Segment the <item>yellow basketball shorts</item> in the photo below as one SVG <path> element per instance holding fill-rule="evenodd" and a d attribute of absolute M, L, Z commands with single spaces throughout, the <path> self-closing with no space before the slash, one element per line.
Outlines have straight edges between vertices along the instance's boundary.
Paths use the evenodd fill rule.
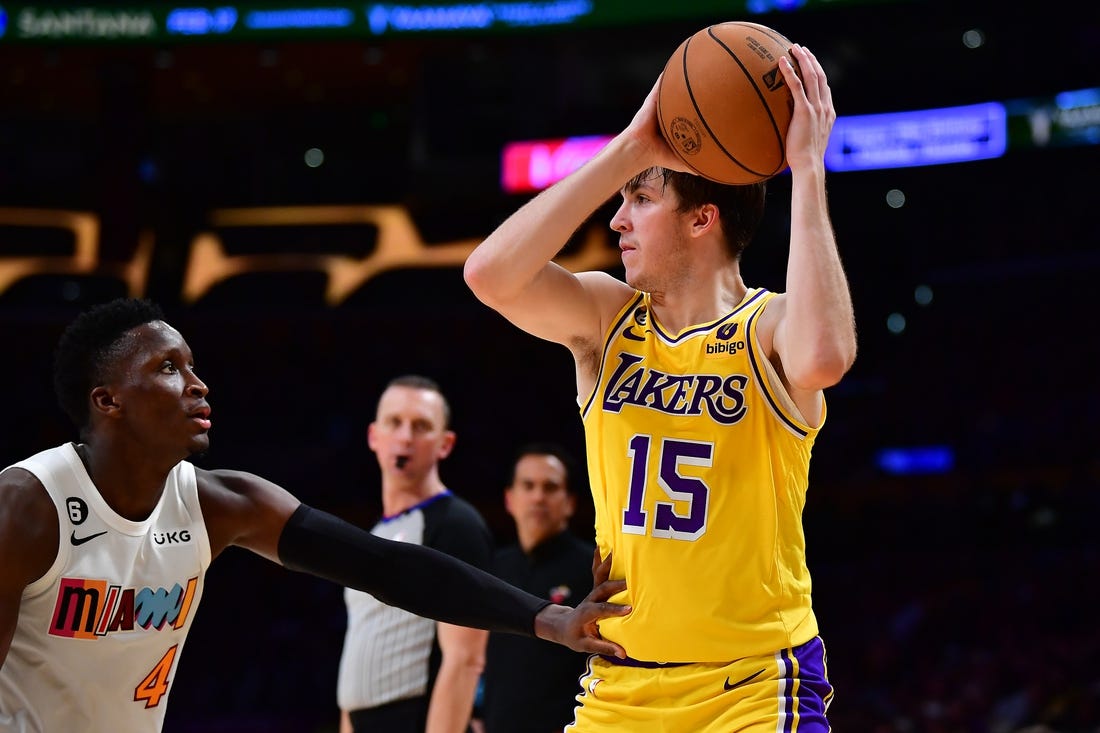
<path fill-rule="evenodd" d="M 830 728 L 825 715 L 834 693 L 827 677 L 826 651 L 819 636 L 805 644 L 768 655 L 750 657 L 727 663 L 658 664 L 593 655 L 588 662 L 574 722 L 565 728 L 565 733 L 600 733 L 628 731 L 634 733 L 826 733 Z"/>

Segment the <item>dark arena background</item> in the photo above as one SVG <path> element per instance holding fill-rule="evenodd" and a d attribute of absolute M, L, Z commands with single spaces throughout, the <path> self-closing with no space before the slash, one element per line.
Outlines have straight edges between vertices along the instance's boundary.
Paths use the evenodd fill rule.
<path fill-rule="evenodd" d="M 833 729 L 852 733 L 1094 732 L 1100 730 L 1099 542 L 1100 472 L 1096 439 L 1100 254 L 1096 175 L 1100 168 L 1100 16 L 1089 2 L 1009 8 L 1008 3 L 830 0 L 660 3 L 591 0 L 481 3 L 440 1 L 399 5 L 250 3 L 229 6 L 10 4 L 0 7 L 0 368 L 7 417 L 0 428 L 0 466 L 74 437 L 49 386 L 52 347 L 65 322 L 91 303 L 130 293 L 158 300 L 190 342 L 213 405 L 212 449 L 197 464 L 251 470 L 282 484 L 306 501 L 368 527 L 380 510 L 378 469 L 364 439 L 380 390 L 391 377 L 413 371 L 437 378 L 452 402 L 458 445 L 441 470 L 447 485 L 479 506 L 501 543 L 513 539 L 501 499 L 514 449 L 530 439 L 557 440 L 584 455 L 570 357 L 564 348 L 526 336 L 475 300 L 462 282 L 461 265 L 470 248 L 570 162 L 570 148 L 552 141 L 613 134 L 626 125 L 679 41 L 707 24 L 736 19 L 763 23 L 814 50 L 827 69 L 839 116 L 829 182 L 833 219 L 855 302 L 861 353 L 848 377 L 827 393 L 829 417 L 816 447 L 805 519 L 816 604 L 834 683 Z M 166 732 L 335 732 L 335 680 L 344 624 L 341 590 L 231 548 L 211 567 L 204 599 L 172 689 Z M 773 179 L 764 229 L 743 257 L 746 282 L 783 290 L 790 178 Z M 562 264 L 620 272 L 607 204 L 562 252 Z M 502 189 L 502 153 L 508 143 L 545 141 L 511 169 L 517 188 Z M 851 117 L 950 108 L 967 111 L 897 117 L 867 129 Z M 593 509 L 586 498 L 573 530 L 591 537 Z"/>

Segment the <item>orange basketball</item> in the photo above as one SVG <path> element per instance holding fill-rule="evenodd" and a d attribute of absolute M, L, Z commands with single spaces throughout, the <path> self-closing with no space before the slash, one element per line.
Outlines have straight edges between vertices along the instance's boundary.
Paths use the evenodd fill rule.
<path fill-rule="evenodd" d="M 658 92 L 658 113 L 661 130 L 668 143 L 690 169 L 708 179 L 727 184 L 749 184 L 769 179 L 786 169 L 786 137 L 793 110 L 793 98 L 778 65 L 780 56 L 785 55 L 794 63 L 790 53 L 791 42 L 778 32 L 759 24 L 732 21 L 712 25 L 697 32 L 681 43 L 666 64 Z"/>

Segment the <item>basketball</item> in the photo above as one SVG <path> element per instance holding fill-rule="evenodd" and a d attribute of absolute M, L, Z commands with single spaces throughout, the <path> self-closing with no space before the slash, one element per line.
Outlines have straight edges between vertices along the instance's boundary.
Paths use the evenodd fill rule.
<path fill-rule="evenodd" d="M 666 63 L 658 92 L 658 114 L 661 131 L 668 143 L 690 169 L 701 176 L 725 184 L 750 184 L 771 178 L 786 169 L 786 137 L 793 110 L 793 98 L 778 65 L 781 56 L 786 55 L 793 65 L 788 38 L 760 24 L 735 21 L 714 24 L 695 33 L 682 42 Z"/>

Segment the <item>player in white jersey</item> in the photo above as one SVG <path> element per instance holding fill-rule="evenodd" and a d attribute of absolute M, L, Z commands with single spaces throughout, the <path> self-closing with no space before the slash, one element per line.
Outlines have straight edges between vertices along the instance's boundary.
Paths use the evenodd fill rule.
<path fill-rule="evenodd" d="M 447 623 L 540 636 L 583 651 L 623 655 L 622 647 L 600 639 L 596 621 L 630 610 L 604 601 L 626 584 L 606 581 L 576 610 L 542 601 L 435 550 L 383 539 L 303 504 L 282 488 L 248 472 L 198 469 L 185 459 L 208 448 L 211 423 L 206 384 L 197 376 L 190 348 L 154 303 L 121 298 L 88 310 L 67 327 L 57 347 L 53 378 L 59 401 L 79 429 L 79 441 L 46 450 L 0 471 L 0 729 L 4 733 L 116 732 L 149 733 L 159 731 L 187 632 L 202 594 L 205 569 L 229 545 L 241 546 L 293 570 L 308 572 L 373 594 L 385 602 Z"/>
<path fill-rule="evenodd" d="M 619 598 L 637 606 L 627 622 L 610 618 L 601 631 L 638 656 L 628 660 L 592 656 L 571 733 L 629 730 L 633 733 L 827 733 L 825 711 L 832 697 L 811 604 L 801 522 L 812 439 L 825 420 L 824 390 L 838 383 L 856 358 L 856 339 L 851 300 L 828 214 L 823 157 L 836 115 L 824 70 L 812 53 L 797 44 L 777 64 L 795 104 L 785 147 L 791 178 L 790 240 L 785 292 L 770 297 L 741 278 L 740 255 L 763 215 L 764 185 L 725 186 L 691 174 L 663 137 L 657 124 L 659 79 L 629 125 L 584 166 L 525 204 L 480 245 L 465 262 L 465 279 L 479 299 L 531 334 L 570 348 L 583 415 L 599 551 L 616 556 L 611 575 L 627 579 L 629 589 Z M 623 201 L 609 223 L 618 236 L 626 282 L 603 272 L 572 273 L 552 261 L 586 219 L 617 190 Z"/>

